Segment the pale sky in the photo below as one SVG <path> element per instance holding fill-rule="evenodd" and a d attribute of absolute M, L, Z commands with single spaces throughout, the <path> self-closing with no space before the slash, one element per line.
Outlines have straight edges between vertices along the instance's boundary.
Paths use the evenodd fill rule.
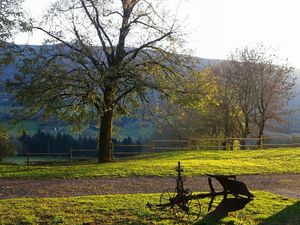
<path fill-rule="evenodd" d="M 300 68 L 300 0 L 186 0 L 186 2 L 180 4 L 179 16 L 183 18 L 188 17 L 187 24 L 187 29 L 189 32 L 189 37 L 187 47 L 193 50 L 193 54 L 200 57 L 207 58 L 225 59 L 230 52 L 237 48 L 247 45 L 253 46 L 260 42 L 280 49 L 279 56 L 283 58 L 288 58 L 291 66 Z M 51 1 L 47 0 L 25 0 L 25 7 L 32 15 L 36 16 L 40 15 L 43 10 L 45 10 Z M 42 39 L 40 34 L 34 34 L 33 36 L 23 35 L 16 38 L 16 43 L 42 44 Z M 171 2 L 181 2 L 178 0 L 168 0 Z"/>

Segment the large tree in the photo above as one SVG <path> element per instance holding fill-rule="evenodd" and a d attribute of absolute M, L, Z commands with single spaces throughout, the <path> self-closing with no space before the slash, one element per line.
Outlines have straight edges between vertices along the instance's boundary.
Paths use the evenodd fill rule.
<path fill-rule="evenodd" d="M 253 81 L 255 84 L 255 111 L 253 116 L 253 120 L 257 127 L 258 144 L 260 147 L 265 128 L 272 123 L 281 124 L 287 121 L 287 116 L 295 110 L 289 107 L 289 102 L 294 96 L 295 77 L 292 74 L 294 69 L 287 64 L 287 62 L 281 62 L 279 61 L 275 50 L 261 45 L 256 50 L 256 54 L 260 56 L 256 64 L 255 80 Z"/>
<path fill-rule="evenodd" d="M 47 117 L 54 115 L 69 122 L 79 124 L 85 124 L 91 121 L 98 121 L 100 126 L 99 141 L 99 162 L 107 162 L 112 159 L 111 150 L 112 129 L 114 116 L 117 111 L 124 111 L 124 106 L 131 102 L 130 108 L 139 100 L 146 98 L 148 89 L 155 89 L 162 92 L 167 88 L 179 88 L 181 74 L 186 71 L 182 67 L 183 61 L 178 55 L 174 54 L 179 46 L 181 31 L 177 25 L 176 14 L 168 13 L 164 5 L 165 1 L 127 0 L 59 0 L 53 4 L 40 24 L 33 24 L 33 29 L 44 32 L 49 38 L 45 41 L 46 45 L 39 51 L 32 49 L 28 50 L 20 66 L 20 74 L 16 75 L 15 80 L 8 83 L 8 90 L 13 92 L 18 100 L 27 106 L 27 113 L 33 115 L 41 112 Z"/>

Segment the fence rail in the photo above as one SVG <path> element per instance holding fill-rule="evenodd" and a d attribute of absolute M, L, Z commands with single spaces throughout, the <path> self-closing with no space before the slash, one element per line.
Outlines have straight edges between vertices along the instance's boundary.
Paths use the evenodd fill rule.
<path fill-rule="evenodd" d="M 36 164 L 40 164 L 52 162 L 53 163 L 60 161 L 60 162 L 64 161 L 64 162 L 69 160 L 70 158 L 71 160 L 71 154 L 70 152 L 62 153 L 55 153 L 51 152 L 45 153 L 32 153 L 28 152 L 24 154 L 26 158 L 26 163 L 27 165 Z M 43 157 L 41 158 L 37 158 L 37 156 Z M 46 159 L 50 159 L 51 157 L 51 161 Z M 63 157 L 64 158 L 59 158 L 59 157 Z M 34 157 L 31 157 L 32 156 Z M 34 160 L 31 160 L 32 159 Z"/>
<path fill-rule="evenodd" d="M 133 145 L 113 144 L 112 147 L 112 153 L 115 158 L 120 158 L 134 156 L 134 155 L 149 154 L 179 150 L 234 150 L 234 148 L 239 149 L 262 149 L 282 147 L 300 147 L 300 136 L 276 137 L 271 137 L 258 138 L 229 138 L 225 139 L 217 138 L 196 138 L 185 140 L 152 140 L 151 143 L 138 145 L 138 144 Z M 92 149 L 70 149 L 70 151 L 65 153 L 25 153 L 27 160 L 27 165 L 34 163 L 42 163 L 44 160 L 39 161 L 35 159 L 39 156 L 46 158 L 57 158 L 62 157 L 65 161 L 71 164 L 75 161 L 94 159 L 98 157 L 98 150 Z M 239 144 L 235 146 L 234 143 L 236 143 L 237 139 Z"/>

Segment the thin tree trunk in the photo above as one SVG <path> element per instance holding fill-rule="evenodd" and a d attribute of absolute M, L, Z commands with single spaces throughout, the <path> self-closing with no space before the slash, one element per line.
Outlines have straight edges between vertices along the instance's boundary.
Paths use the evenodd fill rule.
<path fill-rule="evenodd" d="M 225 138 L 223 145 L 224 146 L 223 149 L 226 150 L 230 150 L 230 143 L 229 138 L 231 137 L 230 126 L 230 114 L 229 116 L 230 112 L 228 107 L 226 104 L 226 107 L 224 111 L 224 140 Z"/>
<path fill-rule="evenodd" d="M 259 126 L 259 129 L 258 140 L 257 144 L 259 148 L 262 148 L 262 143 L 263 145 L 262 140 L 262 139 L 264 131 L 264 122 L 263 124 Z"/>
<path fill-rule="evenodd" d="M 230 141 L 229 143 L 230 134 L 229 127 L 225 126 L 224 137 L 223 150 L 230 150 Z"/>
<path fill-rule="evenodd" d="M 245 126 L 243 131 L 242 132 L 242 138 L 244 138 L 240 140 L 240 144 L 242 150 L 243 148 L 243 150 L 246 149 L 246 138 L 248 137 L 249 131 L 249 120 L 247 116 L 245 119 Z"/>

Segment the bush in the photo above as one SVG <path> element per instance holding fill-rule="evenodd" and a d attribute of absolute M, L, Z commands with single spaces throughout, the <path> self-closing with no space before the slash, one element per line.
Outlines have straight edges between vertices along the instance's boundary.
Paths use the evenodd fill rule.
<path fill-rule="evenodd" d="M 10 139 L 9 135 L 4 132 L 0 132 L 0 163 L 5 157 L 9 156 L 14 155 L 15 151 L 15 149 Z"/>

